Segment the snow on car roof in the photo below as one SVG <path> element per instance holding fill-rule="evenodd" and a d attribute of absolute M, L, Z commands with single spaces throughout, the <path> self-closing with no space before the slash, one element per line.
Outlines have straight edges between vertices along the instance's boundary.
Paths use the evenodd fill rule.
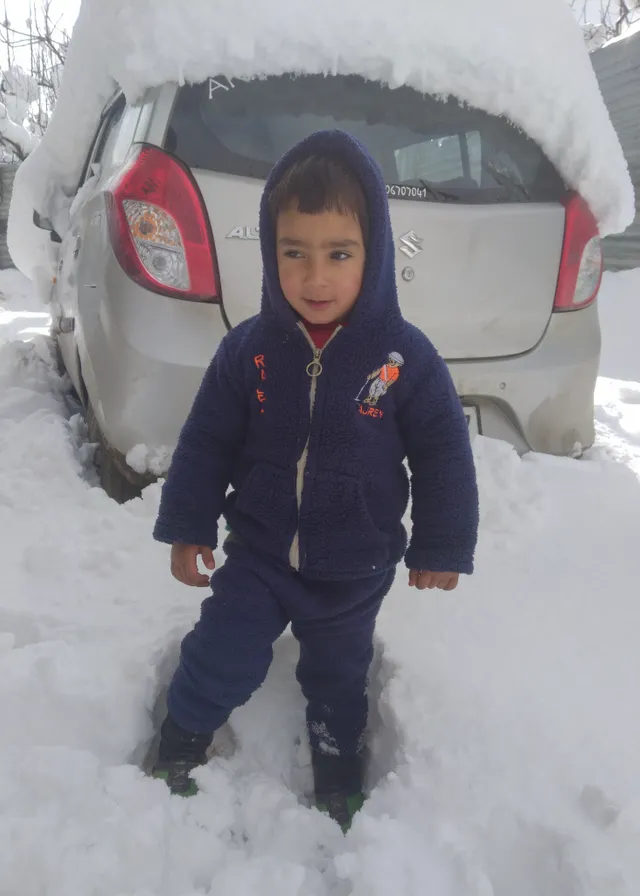
<path fill-rule="evenodd" d="M 160 0 L 149 3 L 138 0 L 83 0 L 71 43 L 58 104 L 44 139 L 19 172 L 9 237 L 18 254 L 24 255 L 23 223 L 33 207 L 55 220 L 74 191 L 102 108 L 117 84 L 133 102 L 148 88 L 167 82 L 198 82 L 215 73 L 242 78 L 291 72 L 357 74 L 395 86 L 405 84 L 436 95 L 451 95 L 488 112 L 506 116 L 540 144 L 570 186 L 580 192 L 593 210 L 603 235 L 625 229 L 634 218 L 634 194 L 624 157 L 601 95 L 578 25 L 565 0 L 537 0 L 535 7 L 512 0 L 456 0 L 455 8 L 442 0 L 409 0 L 399 7 L 384 0 L 335 0 L 295 7 L 287 0 L 257 3 L 253 0 L 191 0 L 186 4 Z"/>

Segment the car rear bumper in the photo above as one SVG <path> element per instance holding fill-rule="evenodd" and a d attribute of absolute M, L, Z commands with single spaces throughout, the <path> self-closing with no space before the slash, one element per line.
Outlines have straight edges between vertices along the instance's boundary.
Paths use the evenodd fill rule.
<path fill-rule="evenodd" d="M 450 362 L 449 367 L 458 392 L 464 402 L 478 407 L 481 434 L 511 442 L 521 453 L 530 450 L 558 455 L 570 455 L 592 444 L 594 439 L 594 390 L 599 366 L 601 338 L 597 308 L 595 304 L 583 310 L 553 314 L 544 336 L 536 348 L 525 354 L 509 358 L 482 361 Z"/>

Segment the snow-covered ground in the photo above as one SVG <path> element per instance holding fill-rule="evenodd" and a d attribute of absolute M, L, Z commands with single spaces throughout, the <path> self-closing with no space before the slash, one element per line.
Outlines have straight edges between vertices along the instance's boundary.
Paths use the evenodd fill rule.
<path fill-rule="evenodd" d="M 150 538 L 160 489 L 152 485 L 141 499 L 119 507 L 93 486 L 84 429 L 52 364 L 46 333 L 47 318 L 22 276 L 10 271 L 0 280 L 0 438 L 0 895 L 5 896 L 377 896 L 636 896 L 640 891 L 640 649 L 640 352 L 640 271 L 605 277 L 601 305 L 605 344 L 598 398 L 599 443 L 582 462 L 533 455 L 520 460 L 507 445 L 480 439 L 476 445 L 483 512 L 476 575 L 453 594 L 412 592 L 400 580 L 383 612 L 372 679 L 371 796 L 346 839 L 331 821 L 302 804 L 309 782 L 308 755 L 303 738 L 303 703 L 294 679 L 295 642 L 282 638 L 266 686 L 232 718 L 239 750 L 198 773 L 202 792 L 191 801 L 170 797 L 163 783 L 146 779 L 136 767 L 152 730 L 151 710 L 174 665 L 179 639 L 197 615 L 201 592 L 180 586 L 169 576 L 167 550 Z"/>

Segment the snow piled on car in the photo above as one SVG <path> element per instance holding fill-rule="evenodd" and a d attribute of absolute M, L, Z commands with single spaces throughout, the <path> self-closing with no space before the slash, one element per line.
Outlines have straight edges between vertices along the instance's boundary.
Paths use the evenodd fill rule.
<path fill-rule="evenodd" d="M 357 74 L 395 86 L 406 85 L 437 95 L 452 96 L 486 111 L 506 116 L 540 144 L 571 187 L 581 192 L 594 212 L 603 235 L 625 229 L 634 217 L 634 196 L 627 166 L 593 72 L 580 29 L 565 0 L 537 0 L 535 7 L 510 0 L 458 0 L 454 14 L 443 0 L 412 0 L 398 9 L 384 0 L 334 0 L 306 6 L 302 15 L 286 0 L 257 4 L 252 0 L 194 0 L 184 5 L 173 1 L 84 0 L 71 43 L 59 101 L 46 136 L 18 173 L 9 230 L 10 249 L 18 267 L 33 278 L 37 267 L 51 264 L 42 239 L 36 241 L 31 218 L 34 207 L 64 230 L 66 209 L 74 192 L 105 101 L 118 85 L 133 103 L 149 88 L 167 82 L 199 82 L 212 75 L 246 78 L 291 72 Z"/>

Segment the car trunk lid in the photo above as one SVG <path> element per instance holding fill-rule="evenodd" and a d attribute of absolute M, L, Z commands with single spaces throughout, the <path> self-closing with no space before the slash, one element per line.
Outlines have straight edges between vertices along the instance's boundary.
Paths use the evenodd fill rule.
<path fill-rule="evenodd" d="M 552 310 L 562 249 L 565 218 L 565 186 L 539 147 L 505 120 L 458 104 L 454 99 L 444 103 L 406 88 L 391 89 L 356 77 L 283 77 L 238 83 L 219 78 L 204 84 L 180 89 L 166 145 L 191 166 L 207 206 L 216 247 L 224 308 L 232 327 L 260 310 L 261 262 L 257 225 L 259 204 L 265 178 L 280 155 L 307 134 L 326 127 L 342 127 L 364 142 L 381 167 L 387 184 L 395 242 L 398 289 L 403 315 L 427 334 L 447 359 L 487 358 L 520 354 L 532 349 L 544 335 Z"/>

